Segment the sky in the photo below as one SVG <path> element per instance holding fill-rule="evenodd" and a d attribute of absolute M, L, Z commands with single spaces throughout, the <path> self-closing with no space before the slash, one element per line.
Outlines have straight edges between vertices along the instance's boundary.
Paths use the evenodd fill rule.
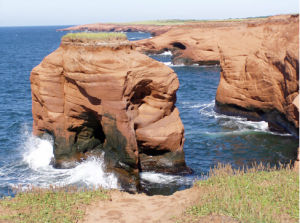
<path fill-rule="evenodd" d="M 0 26 L 26 26 L 49 25 L 69 25 L 84 24 L 102 22 L 124 22 L 165 19 L 215 19 L 238 18 L 294 13 L 299 13 L 299 0 L 108 0 L 104 1 L 98 0 L 0 0 Z"/>

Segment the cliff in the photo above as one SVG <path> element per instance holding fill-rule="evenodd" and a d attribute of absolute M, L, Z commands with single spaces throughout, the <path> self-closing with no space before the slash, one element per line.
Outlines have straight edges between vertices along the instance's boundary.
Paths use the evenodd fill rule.
<path fill-rule="evenodd" d="M 167 25 L 163 26 L 157 25 L 152 25 L 132 24 L 110 24 L 100 23 L 96 23 L 94 24 L 90 24 L 74 26 L 62 29 L 58 29 L 58 31 L 77 31 L 106 32 L 146 32 L 150 33 L 154 36 L 164 33 L 172 28 L 174 26 Z"/>
<path fill-rule="evenodd" d="M 183 149 L 184 137 L 184 128 L 175 105 L 176 99 L 176 92 L 179 86 L 178 78 L 172 69 L 136 51 L 128 41 L 104 41 L 63 38 L 60 47 L 48 56 L 37 66 L 32 70 L 31 75 L 33 126 L 33 131 L 35 135 L 51 134 L 54 138 L 54 166 L 61 168 L 71 167 L 76 162 L 86 158 L 90 155 L 102 156 L 104 151 L 104 157 L 108 171 L 113 171 L 119 178 L 120 183 L 123 188 L 134 192 L 139 186 L 139 171 L 152 171 L 174 173 L 191 171 L 185 165 Z"/>
<path fill-rule="evenodd" d="M 231 27 L 243 25 L 247 24 L 251 25 L 264 23 L 269 17 L 262 17 L 260 18 L 232 19 L 224 20 L 157 20 L 140 22 L 124 23 L 100 23 L 88 24 L 73 26 L 65 28 L 59 29 L 56 31 L 80 31 L 103 32 L 146 32 L 150 33 L 154 36 L 160 35 L 172 29 L 183 28 L 209 28 L 211 29 L 221 27 Z M 281 16 L 276 16 L 275 18 L 271 17 L 273 21 L 278 20 L 276 21 L 282 20 Z"/>
<path fill-rule="evenodd" d="M 254 22 L 242 22 L 233 26 L 205 27 L 178 27 L 151 39 L 141 40 L 136 42 L 137 48 L 141 51 L 147 53 L 160 53 L 169 50 L 173 53 L 173 64 L 197 64 L 201 65 L 206 64 L 210 65 L 215 64 L 220 64 L 221 70 L 221 74 L 220 81 L 216 95 L 216 109 L 220 112 L 232 115 L 246 116 L 250 119 L 268 121 L 271 130 L 289 132 L 297 136 L 299 128 L 299 113 L 292 102 L 299 93 L 299 19 L 298 15 L 286 15 L 282 16 L 276 16 Z"/>

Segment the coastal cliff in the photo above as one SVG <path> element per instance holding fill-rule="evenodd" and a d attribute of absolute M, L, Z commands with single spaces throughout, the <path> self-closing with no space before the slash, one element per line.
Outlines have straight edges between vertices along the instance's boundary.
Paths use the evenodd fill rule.
<path fill-rule="evenodd" d="M 172 28 L 174 26 L 168 25 L 161 26 L 159 25 L 152 25 L 132 24 L 115 24 L 95 23 L 97 24 L 92 24 L 80 25 L 66 28 L 62 29 L 58 29 L 58 31 L 81 31 L 102 32 L 147 32 L 154 36 L 159 35 L 166 32 Z"/>
<path fill-rule="evenodd" d="M 153 171 L 170 173 L 187 172 L 191 171 L 186 167 L 183 153 L 184 135 L 184 128 L 180 118 L 178 110 L 175 106 L 176 94 L 179 84 L 177 76 L 172 69 L 136 51 L 132 45 L 126 40 L 110 41 L 106 42 L 94 40 L 63 38 L 60 47 L 48 56 L 37 66 L 31 72 L 33 126 L 34 134 L 40 136 L 48 133 L 54 137 L 54 158 L 53 165 L 59 168 L 73 167 L 76 162 L 91 156 L 104 156 L 107 171 L 114 172 L 118 177 L 121 185 L 125 190 L 134 191 L 139 187 L 139 171 Z"/>
<path fill-rule="evenodd" d="M 276 131 L 293 133 L 292 134 L 298 137 L 299 123 L 299 112 L 293 104 L 293 100 L 297 97 L 299 89 L 299 15 L 285 15 L 283 16 L 276 16 L 261 20 L 236 24 L 232 26 L 225 26 L 221 24 L 219 27 L 177 27 L 159 36 L 149 39 L 137 41 L 135 43 L 140 51 L 147 53 L 161 53 L 165 51 L 171 51 L 173 55 L 172 59 L 174 64 L 179 64 L 220 65 L 221 69 L 220 81 L 216 95 L 216 108 L 219 112 L 231 115 L 245 116 L 252 120 L 266 120 L 269 124 L 269 128 Z"/>

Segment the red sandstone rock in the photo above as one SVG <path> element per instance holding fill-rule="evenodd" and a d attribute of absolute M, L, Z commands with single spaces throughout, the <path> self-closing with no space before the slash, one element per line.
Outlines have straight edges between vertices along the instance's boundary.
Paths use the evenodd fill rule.
<path fill-rule="evenodd" d="M 97 155 L 104 151 L 108 169 L 113 171 L 119 175 L 123 187 L 129 188 L 138 184 L 138 172 L 144 170 L 156 170 L 166 172 L 187 171 L 183 155 L 184 128 L 180 119 L 178 110 L 175 106 L 176 92 L 179 86 L 178 78 L 172 69 L 134 50 L 130 42 L 112 42 L 108 43 L 86 42 L 72 42 L 68 40 L 62 40 L 60 47 L 44 59 L 31 73 L 33 125 L 34 135 L 48 133 L 54 136 L 55 146 L 55 166 L 60 167 L 66 167 L 70 161 L 77 161 L 89 154 Z M 161 159 L 168 161 L 164 164 Z"/>
<path fill-rule="evenodd" d="M 276 16 L 250 23 L 248 21 L 242 22 L 233 26 L 221 26 L 212 28 L 208 26 L 199 27 L 195 26 L 177 27 L 159 36 L 149 39 L 142 40 L 136 42 L 138 49 L 143 52 L 150 53 L 160 53 L 167 50 L 173 51 L 173 63 L 195 64 L 220 64 L 221 68 L 221 77 L 216 96 L 216 101 L 219 111 L 233 115 L 241 115 L 257 120 L 264 120 L 268 121 L 270 128 L 276 130 L 283 130 L 298 135 L 299 123 L 299 113 L 292 103 L 294 99 L 298 94 L 299 86 L 299 20 L 298 15 L 288 15 L 286 16 Z"/>
<path fill-rule="evenodd" d="M 196 21 L 198 20 L 190 21 L 186 21 L 178 24 L 170 22 L 170 25 L 156 25 L 154 20 L 152 25 L 151 23 L 147 24 L 131 23 L 133 24 L 127 23 L 99 23 L 80 25 L 65 28 L 61 29 L 58 29 L 58 31 L 81 31 L 104 32 L 149 32 L 154 36 L 159 35 L 168 31 L 174 28 L 183 28 L 181 27 L 188 28 L 208 28 L 212 29 L 222 27 L 231 27 L 243 25 L 248 24 L 246 25 L 253 26 L 263 23 L 265 20 L 272 19 L 273 22 L 279 22 L 286 19 L 285 15 L 281 16 L 275 16 L 263 18 L 255 19 L 257 18 L 252 18 L 236 20 L 232 20 L 208 21 L 210 20 L 204 21 Z"/>
<path fill-rule="evenodd" d="M 113 24 L 95 23 L 97 24 L 92 24 L 80 25 L 62 29 L 58 29 L 58 31 L 88 31 L 109 32 L 148 32 L 155 36 L 155 35 L 159 35 L 171 29 L 174 26 L 169 26 L 149 25 L 143 25 L 135 24 L 137 25 L 119 24 Z"/>

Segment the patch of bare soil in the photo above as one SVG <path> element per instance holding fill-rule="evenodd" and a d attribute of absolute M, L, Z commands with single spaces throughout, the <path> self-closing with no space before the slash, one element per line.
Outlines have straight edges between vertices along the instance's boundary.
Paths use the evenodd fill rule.
<path fill-rule="evenodd" d="M 165 223 L 176 222 L 176 217 L 181 216 L 186 208 L 190 206 L 199 199 L 199 193 L 195 192 L 196 188 L 192 188 L 187 190 L 177 192 L 170 196 L 154 195 L 156 196 L 148 196 L 144 194 L 129 194 L 124 192 L 116 191 L 111 191 L 111 199 L 106 201 L 98 201 L 87 207 L 86 214 L 82 222 L 87 223 L 101 222 L 102 223 Z"/>

